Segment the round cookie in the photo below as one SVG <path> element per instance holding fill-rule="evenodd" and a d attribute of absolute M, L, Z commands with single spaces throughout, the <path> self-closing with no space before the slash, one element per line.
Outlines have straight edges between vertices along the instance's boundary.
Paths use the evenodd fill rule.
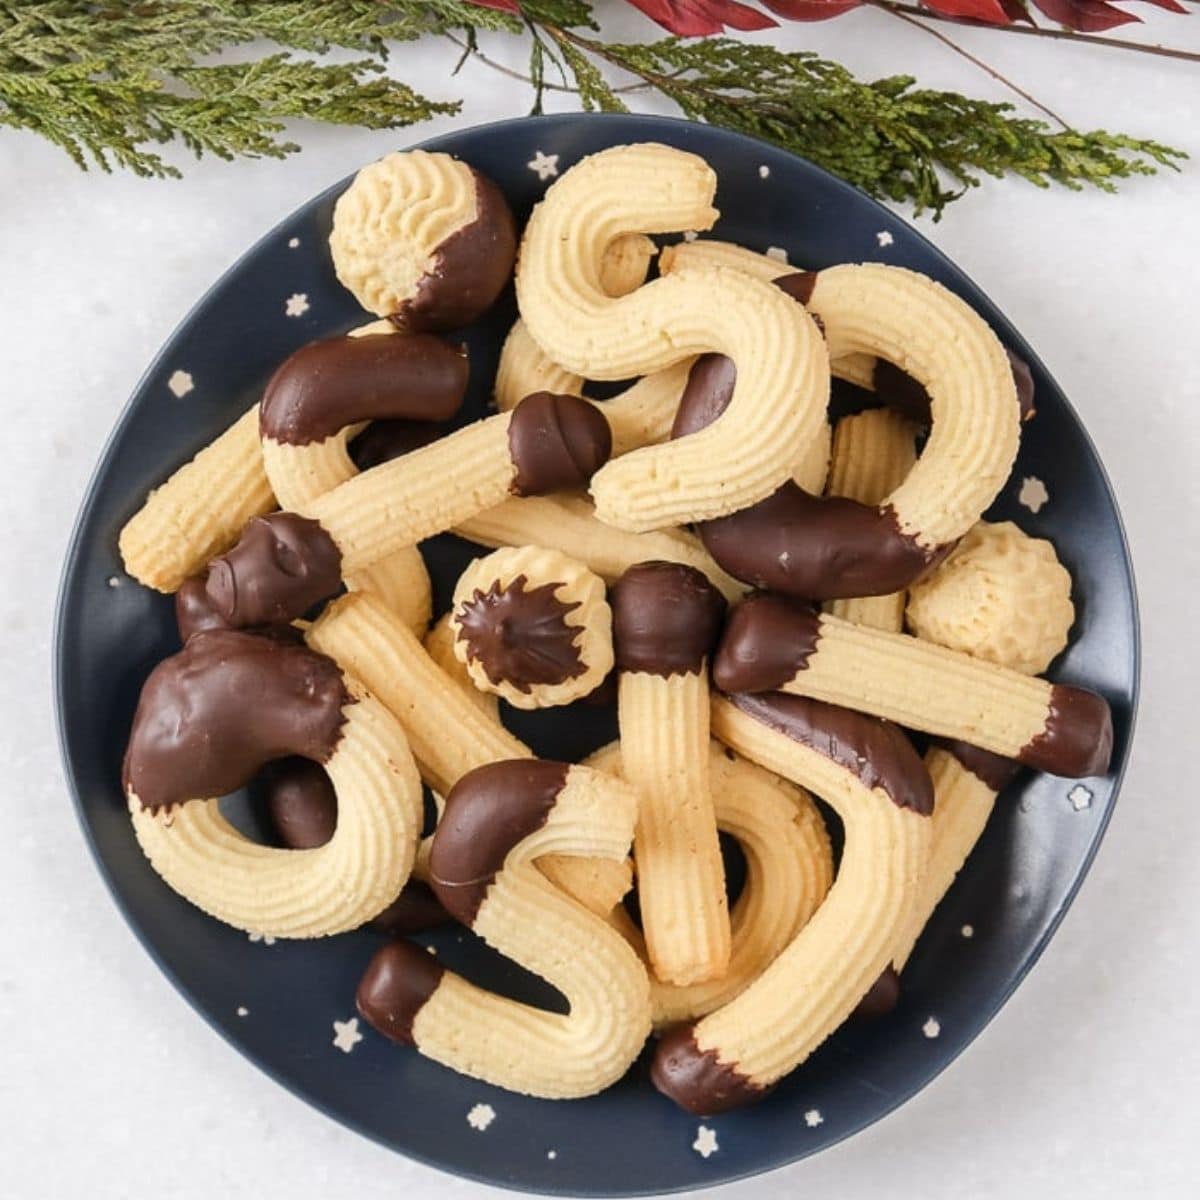
<path fill-rule="evenodd" d="M 601 684 L 613 667 L 612 618 L 603 581 L 583 564 L 555 550 L 527 546 L 501 549 L 474 561 L 461 576 L 455 590 L 451 613 L 455 655 L 481 690 L 497 694 L 519 708 L 530 709 L 562 705 L 585 696 Z"/>
<path fill-rule="evenodd" d="M 1040 674 L 1065 647 L 1075 614 L 1071 598 L 1071 578 L 1048 541 L 1030 537 L 1012 523 L 979 523 L 966 535 L 951 556 L 931 574 L 911 587 L 906 612 L 909 629 L 924 639 L 1027 674 Z"/>

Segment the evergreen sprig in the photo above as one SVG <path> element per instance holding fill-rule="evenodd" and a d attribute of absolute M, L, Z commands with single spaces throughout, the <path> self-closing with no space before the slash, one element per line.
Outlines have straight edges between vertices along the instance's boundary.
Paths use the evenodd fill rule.
<path fill-rule="evenodd" d="M 33 130 L 66 150 L 80 165 L 119 166 L 153 177 L 179 174 L 153 147 L 177 139 L 196 154 L 282 156 L 298 148 L 282 138 L 285 120 L 299 118 L 388 129 L 459 110 L 457 101 L 430 99 L 381 71 L 389 44 L 446 35 L 479 55 L 478 32 L 490 31 L 527 39 L 535 112 L 546 88 L 569 86 L 586 110 L 621 111 L 626 106 L 602 68 L 615 68 L 673 101 L 686 116 L 762 137 L 812 159 L 874 195 L 938 211 L 986 175 L 1015 173 L 1037 184 L 1112 189 L 1114 180 L 1174 166 L 1183 154 L 1157 142 L 1099 131 L 1053 130 L 1042 121 L 1018 116 L 1010 106 L 917 87 L 911 75 L 866 82 L 818 55 L 722 37 L 686 41 L 671 37 L 648 43 L 608 43 L 599 34 L 587 0 L 523 0 L 519 15 L 463 0 L 149 0 L 130 4 L 61 0 L 0 0 L 0 124 Z M 275 44 L 246 61 L 212 60 L 228 48 L 254 42 Z M 333 47 L 363 56 L 348 62 L 316 61 Z"/>

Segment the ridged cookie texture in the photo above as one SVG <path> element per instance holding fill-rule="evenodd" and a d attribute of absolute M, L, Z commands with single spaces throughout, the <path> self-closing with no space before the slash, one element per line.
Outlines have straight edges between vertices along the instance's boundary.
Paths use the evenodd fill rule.
<path fill-rule="evenodd" d="M 683 1108 L 706 1115 L 753 1103 L 808 1056 L 846 1019 L 891 958 L 904 929 L 928 859 L 933 789 L 919 758 L 900 730 L 859 714 L 787 696 L 713 698 L 714 735 L 740 753 L 818 795 L 834 807 L 844 826 L 845 842 L 837 877 L 823 903 L 766 970 L 731 1002 L 693 1024 L 678 1027 L 659 1042 L 651 1073 L 656 1086 Z"/>
<path fill-rule="evenodd" d="M 636 795 L 616 778 L 579 766 L 533 760 L 495 763 L 465 776 L 450 793 L 431 857 L 431 884 L 444 906 L 493 948 L 553 985 L 567 999 L 568 1013 L 552 1013 L 493 994 L 432 963 L 425 951 L 408 943 L 395 943 L 376 953 L 358 989 L 358 1011 L 380 1032 L 459 1072 L 517 1092 L 549 1098 L 575 1098 L 594 1094 L 620 1079 L 640 1051 L 650 1031 L 650 988 L 644 967 L 626 941 L 601 919 L 566 898 L 533 867 L 536 859 L 548 853 L 623 861 L 629 849 L 637 808 Z"/>
<path fill-rule="evenodd" d="M 430 628 L 423 639 L 423 648 L 440 670 L 461 686 L 465 696 L 490 717 L 498 722 L 499 716 L 498 697 L 492 693 L 479 690 L 464 664 L 458 659 L 454 648 L 455 636 L 451 621 L 452 613 L 446 612 Z"/>
<path fill-rule="evenodd" d="M 719 978 L 688 986 L 674 986 L 651 978 L 653 1023 L 660 1030 L 704 1015 L 733 999 L 773 961 L 820 905 L 831 885 L 833 873 L 830 840 L 819 812 L 807 793 L 711 741 L 709 770 L 718 829 L 736 839 L 746 861 L 746 880 L 731 915 L 732 952 L 727 970 Z M 623 907 L 613 907 L 611 921 L 646 960 L 644 938 Z M 620 775 L 620 743 L 613 743 L 587 758 L 587 765 Z"/>
<path fill-rule="evenodd" d="M 787 478 L 820 428 L 829 394 L 828 356 L 817 328 L 802 309 L 776 289 L 745 274 L 722 268 L 701 268 L 658 279 L 619 299 L 606 296 L 599 282 L 604 247 L 624 232 L 656 233 L 708 227 L 714 220 L 715 174 L 702 159 L 658 144 L 615 147 L 582 160 L 551 187 L 526 226 L 517 276 L 518 303 L 530 333 L 553 360 L 588 379 L 618 379 L 655 372 L 701 352 L 716 351 L 732 358 L 740 371 L 729 410 L 708 429 L 691 438 L 630 452 L 601 469 L 591 483 L 600 519 L 636 532 L 726 514 L 767 496 Z"/>
<path fill-rule="evenodd" d="M 531 545 L 501 549 L 472 562 L 459 578 L 452 601 L 451 616 L 455 654 L 479 689 L 501 696 L 517 708 L 532 709 L 564 705 L 592 693 L 606 678 L 613 668 L 612 621 L 603 580 L 576 559 L 552 549 Z"/>

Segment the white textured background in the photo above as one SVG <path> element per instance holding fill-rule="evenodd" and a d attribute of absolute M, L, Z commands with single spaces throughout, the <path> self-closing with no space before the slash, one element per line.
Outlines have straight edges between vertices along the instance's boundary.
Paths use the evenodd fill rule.
<path fill-rule="evenodd" d="M 191 164 L 182 183 L 80 174 L 61 154 L 30 137 L 0 129 L 0 472 L 5 498 L 0 604 L 0 759 L 4 772 L 0 865 L 0 1191 L 19 1200 L 59 1197 L 476 1197 L 488 1190 L 407 1162 L 332 1124 L 259 1074 L 188 1009 L 126 930 L 90 862 L 64 790 L 51 718 L 49 648 L 55 588 L 69 528 L 100 446 L 142 369 L 197 296 L 260 234 L 319 189 L 391 148 L 452 126 L 447 120 L 407 134 L 300 128 L 305 153 L 288 161 Z M 880 1125 L 815 1159 L 724 1191 L 729 1200 L 766 1200 L 800 1193 L 849 1200 L 859 1197 L 1195 1197 L 1199 1172 L 1200 808 L 1194 767 L 1198 657 L 1194 589 L 1200 574 L 1200 359 L 1196 316 L 1200 267 L 1200 160 L 1180 175 L 1128 183 L 1118 198 L 990 182 L 925 231 L 987 291 L 1028 337 L 1084 416 L 1111 474 L 1129 527 L 1141 594 L 1145 649 L 1144 694 L 1132 767 L 1105 845 L 1077 903 L 1038 968 L 972 1049 L 930 1088 Z M 1200 67 L 983 31 L 951 31 L 1074 123 L 1158 137 L 1200 156 Z M 833 54 L 863 75 L 916 71 L 924 82 L 1003 99 L 999 86 L 925 35 L 872 10 L 822 25 L 792 26 L 774 36 Z M 392 66 L 431 95 L 467 97 L 462 123 L 522 114 L 529 103 L 524 87 L 473 63 L 450 82 L 450 49 L 401 47 Z M 1142 36 L 1200 49 L 1200 13 L 1178 20 L 1139 5 L 1148 22 Z M 633 15 L 622 20 L 639 35 L 649 28 Z"/>

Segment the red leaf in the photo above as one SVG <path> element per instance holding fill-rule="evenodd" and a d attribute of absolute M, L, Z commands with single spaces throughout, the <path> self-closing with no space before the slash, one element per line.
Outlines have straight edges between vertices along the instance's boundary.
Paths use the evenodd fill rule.
<path fill-rule="evenodd" d="M 632 4 L 657 23 L 680 37 L 706 36 L 721 33 L 727 27 L 744 31 L 759 30 L 776 26 L 776 22 L 758 10 L 733 0 L 628 0 Z"/>
<path fill-rule="evenodd" d="M 1032 26 L 1034 22 L 1026 8 L 1023 0 L 999 0 L 1011 24 L 1022 21 Z M 1167 0 L 1168 3 L 1174 0 Z"/>
<path fill-rule="evenodd" d="M 1174 0 L 1141 0 L 1141 2 L 1149 3 L 1172 12 L 1186 15 L 1189 11 L 1186 7 Z"/>
<path fill-rule="evenodd" d="M 1006 25 L 1012 23 L 1012 18 L 1006 11 L 1000 0 L 920 0 L 924 6 L 937 13 L 948 16 L 978 21 L 995 25 Z"/>
<path fill-rule="evenodd" d="M 1128 23 L 1141 21 L 1136 16 L 1124 12 L 1101 0 L 1033 0 L 1036 7 L 1053 20 L 1077 32 L 1093 33 L 1100 32 Z"/>
<path fill-rule="evenodd" d="M 763 4 L 774 13 L 789 20 L 808 22 L 832 19 L 861 5 L 866 0 L 762 0 Z"/>
<path fill-rule="evenodd" d="M 468 0 L 468 2 L 478 6 L 515 14 L 519 14 L 520 10 L 517 0 Z"/>

